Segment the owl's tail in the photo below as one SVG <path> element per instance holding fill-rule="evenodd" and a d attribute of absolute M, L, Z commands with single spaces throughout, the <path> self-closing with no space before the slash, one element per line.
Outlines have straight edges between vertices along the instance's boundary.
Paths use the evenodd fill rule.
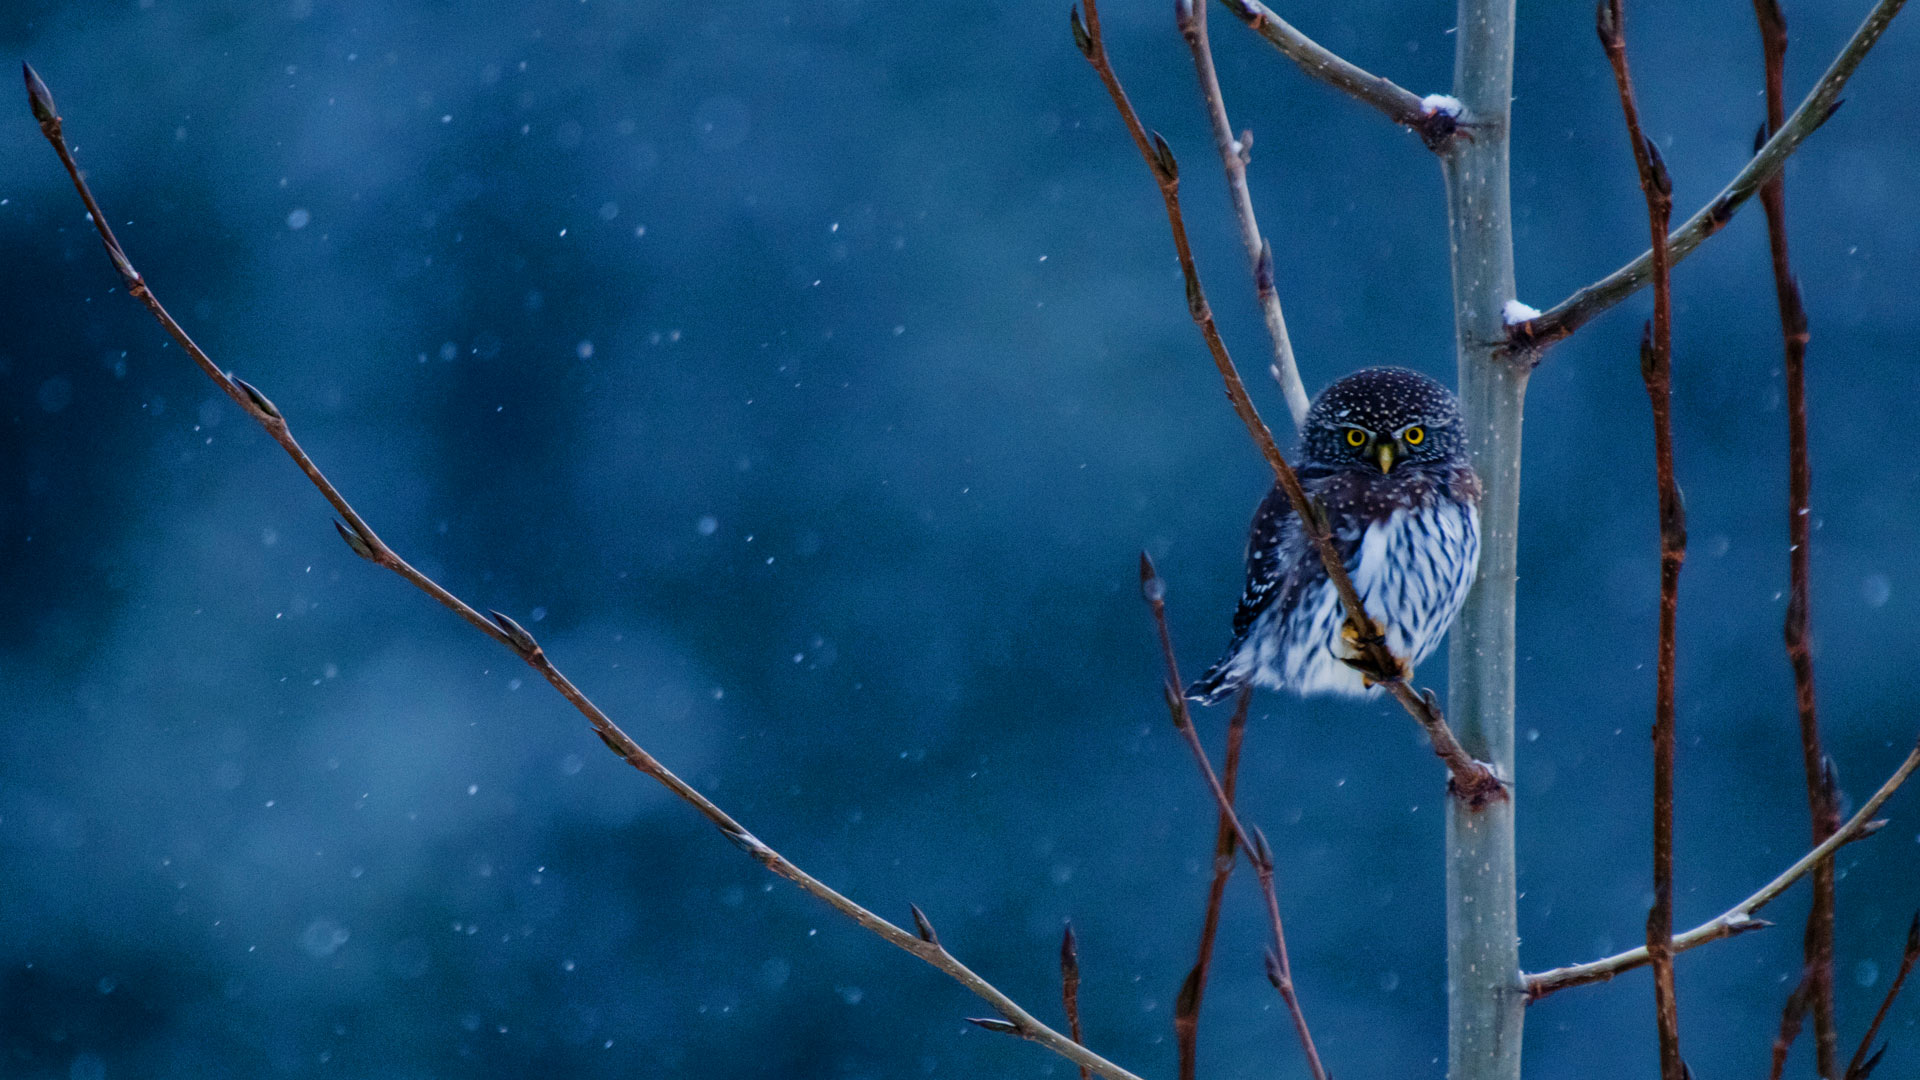
<path fill-rule="evenodd" d="M 1204 705 L 1216 705 L 1234 695 L 1247 681 L 1249 673 L 1245 664 L 1240 663 L 1239 650 L 1237 646 L 1232 649 L 1189 686 L 1185 692 L 1189 699 Z"/>

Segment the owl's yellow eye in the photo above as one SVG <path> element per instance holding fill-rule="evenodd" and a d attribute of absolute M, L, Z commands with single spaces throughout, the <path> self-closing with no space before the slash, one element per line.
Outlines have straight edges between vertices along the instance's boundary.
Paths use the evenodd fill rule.
<path fill-rule="evenodd" d="M 1357 428 L 1348 428 L 1345 435 L 1345 440 L 1350 447 L 1361 447 L 1366 443 L 1367 439 L 1366 433 Z"/>
<path fill-rule="evenodd" d="M 1411 426 L 1402 433 L 1403 440 L 1410 446 L 1417 446 L 1424 440 L 1425 434 L 1424 429 L 1419 426 Z"/>

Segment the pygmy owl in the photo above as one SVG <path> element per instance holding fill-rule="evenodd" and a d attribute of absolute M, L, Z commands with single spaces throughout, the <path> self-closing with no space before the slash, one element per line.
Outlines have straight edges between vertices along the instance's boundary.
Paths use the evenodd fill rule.
<path fill-rule="evenodd" d="M 1455 618 L 1473 581 L 1479 556 L 1479 482 L 1468 461 L 1456 399 L 1444 385 L 1411 370 L 1374 366 L 1345 377 L 1321 392 L 1309 412 L 1295 460 L 1300 484 L 1326 511 L 1336 548 L 1369 615 L 1381 624 L 1392 653 L 1412 666 L 1430 654 Z M 1261 503 L 1251 526 L 1246 587 L 1234 619 L 1234 636 L 1224 656 L 1187 690 L 1190 698 L 1215 703 L 1247 684 L 1308 694 L 1370 695 L 1378 690 L 1341 659 L 1357 653 L 1344 634 L 1345 614 L 1318 552 L 1278 484 Z"/>

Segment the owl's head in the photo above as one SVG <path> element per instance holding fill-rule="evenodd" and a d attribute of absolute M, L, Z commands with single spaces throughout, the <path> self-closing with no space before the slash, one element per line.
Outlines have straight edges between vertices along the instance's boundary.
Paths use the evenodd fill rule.
<path fill-rule="evenodd" d="M 1339 468 L 1366 468 L 1388 473 L 1403 465 L 1440 464 L 1456 459 L 1464 450 L 1458 406 L 1454 395 L 1442 384 L 1418 372 L 1398 367 L 1368 367 L 1338 380 L 1317 397 L 1308 415 L 1304 437 L 1308 460 Z"/>

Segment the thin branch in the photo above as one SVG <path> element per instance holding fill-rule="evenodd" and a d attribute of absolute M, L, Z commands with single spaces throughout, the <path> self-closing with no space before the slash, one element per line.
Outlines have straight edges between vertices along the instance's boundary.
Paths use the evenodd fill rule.
<path fill-rule="evenodd" d="M 1321 46 L 1257 0 L 1222 0 L 1224 6 L 1309 76 L 1339 90 L 1382 113 L 1392 121 L 1418 132 L 1433 150 L 1445 145 L 1460 126 L 1457 116 L 1450 111 L 1428 107 L 1419 96 L 1382 77 L 1371 74 Z"/>
<path fill-rule="evenodd" d="M 1807 314 L 1791 267 L 1785 215 L 1784 171 L 1768 179 L 1757 192 L 1765 213 L 1783 342 L 1788 424 L 1789 486 L 1788 518 L 1790 589 L 1782 633 L 1794 680 L 1813 844 L 1824 840 L 1838 825 L 1838 797 L 1819 731 L 1810 638 L 1810 472 L 1805 391 L 1805 355 L 1809 339 Z M 1818 1075 L 1836 1076 L 1838 1044 L 1834 997 L 1835 874 L 1831 863 L 1815 868 L 1812 885 L 1813 895 L 1804 933 L 1805 1008 L 1813 1017 Z M 1784 67 L 1789 34 L 1779 0 L 1753 0 L 1763 51 L 1766 121 L 1756 136 L 1756 151 L 1784 125 Z"/>
<path fill-rule="evenodd" d="M 1292 982 L 1282 919 L 1277 898 L 1271 849 L 1257 829 L 1250 832 L 1242 823 L 1228 794 L 1215 772 L 1192 724 L 1165 612 L 1165 588 L 1145 551 L 1140 554 L 1141 591 L 1151 610 L 1166 669 L 1165 700 L 1172 722 L 1187 744 L 1216 803 L 1221 818 L 1228 823 L 1255 870 L 1265 900 L 1272 940 L 1267 957 L 1267 974 L 1286 1005 L 1314 1080 L 1328 1080 L 1318 1055 Z"/>
<path fill-rule="evenodd" d="M 1802 1029 L 1812 985 L 1809 972 L 1804 972 L 1785 1004 L 1779 1029 L 1773 1044 L 1768 1080 L 1781 1080 L 1785 1065 L 1793 1045 Z"/>
<path fill-rule="evenodd" d="M 1202 286 L 1188 239 L 1178 195 L 1178 166 L 1170 148 L 1156 132 L 1150 139 L 1106 55 L 1096 0 L 1087 0 L 1084 24 L 1076 7 L 1070 19 L 1076 44 L 1098 74 L 1161 192 L 1184 281 L 1189 312 L 1224 382 L 1229 401 L 1272 471 L 1320 556 L 1323 565 L 1342 600 L 1358 657 L 1348 662 L 1376 683 L 1383 684 L 1430 734 L 1446 728 L 1443 715 L 1406 685 L 1409 672 L 1403 661 L 1393 655 L 1378 624 L 1367 614 L 1336 549 L 1326 517 L 1312 505 L 1250 398 L 1217 327 Z M 1452 791 L 1475 806 L 1506 797 L 1505 787 L 1491 768 L 1460 751 L 1458 742 L 1449 730 L 1434 746 L 1453 771 Z"/>
<path fill-rule="evenodd" d="M 1198 1019 L 1208 980 L 1226 884 L 1235 866 L 1236 834 L 1232 819 L 1222 812 L 1217 823 L 1212 877 L 1209 886 L 1197 961 L 1184 981 L 1176 1002 L 1174 1017 L 1178 1055 L 1178 1080 L 1195 1080 L 1197 1067 L 1197 1037 Z M 1228 726 L 1222 778 L 1224 795 L 1230 804 L 1235 798 L 1244 733 L 1252 695 L 1252 687 L 1241 687 Z"/>
<path fill-rule="evenodd" d="M 1869 1049 L 1880 1028 L 1909 975 L 1920 958 L 1920 912 L 1917 912 L 1911 921 L 1897 974 L 1848 1066 L 1842 1080 L 1866 1080 L 1884 1052 L 1885 1047 L 1869 1056 Z"/>
<path fill-rule="evenodd" d="M 1079 1006 L 1079 994 L 1080 978 L 1076 937 L 1070 921 L 1064 927 L 1060 951 L 1063 1005 L 1068 1024 L 1070 1036 L 1074 1043 L 1084 1045 Z M 1080 1064 L 1079 1069 L 1081 1080 L 1090 1080 L 1090 1069 L 1084 1064 Z"/>
<path fill-rule="evenodd" d="M 1654 313 L 1641 342 L 1641 369 L 1653 416 L 1660 533 L 1660 591 L 1655 718 L 1652 736 L 1654 751 L 1653 808 L 1653 904 L 1646 921 L 1646 941 L 1653 970 L 1662 1080 L 1690 1080 L 1680 1052 L 1672 947 L 1674 782 L 1676 738 L 1675 703 L 1677 590 L 1686 547 L 1684 509 L 1674 473 L 1671 421 L 1671 265 L 1667 249 L 1667 230 L 1672 209 L 1671 180 L 1655 145 L 1643 135 L 1625 44 L 1623 0 L 1603 0 L 1597 7 L 1597 31 L 1612 68 L 1647 210 L 1653 274 Z"/>
<path fill-rule="evenodd" d="M 1207 33 L 1207 11 L 1205 0 L 1180 0 L 1176 5 L 1176 22 L 1190 50 L 1241 235 L 1253 272 L 1258 299 L 1273 348 L 1274 360 L 1271 368 L 1287 402 L 1296 430 L 1304 430 L 1310 400 L 1299 373 L 1277 292 L 1271 247 L 1261 236 L 1245 175 L 1251 152 L 1251 131 L 1236 139 L 1226 112 Z"/>
<path fill-rule="evenodd" d="M 1771 925 L 1753 916 L 1844 845 L 1878 829 L 1872 817 L 1920 766 L 1920 743 L 1916 745 L 1899 766 L 1868 801 L 1838 830 L 1753 894 L 1715 918 L 1671 939 L 1674 953 L 1683 952 L 1710 942 Z M 1648 963 L 1648 949 L 1640 947 L 1584 964 L 1572 965 L 1525 976 L 1528 998 L 1535 1000 L 1566 988 L 1606 980 Z"/>
<path fill-rule="evenodd" d="M 1728 222 L 1735 213 L 1838 108 L 1841 90 L 1907 0 L 1879 0 L 1818 82 L 1789 117 L 1754 156 L 1715 197 L 1667 237 L 1672 261 L 1680 262 Z M 1650 250 L 1606 277 L 1579 290 L 1538 317 L 1509 327 L 1509 349 L 1535 356 L 1649 283 L 1653 274 Z"/>
<path fill-rule="evenodd" d="M 344 520 L 335 526 L 356 554 L 398 575 L 519 656 L 586 717 L 596 734 L 614 753 L 694 808 L 730 841 L 773 872 L 789 880 L 872 933 L 943 972 L 988 1003 L 1005 1019 L 996 1028 L 1038 1043 L 1065 1058 L 1113 1080 L 1141 1080 L 1136 1075 L 1090 1051 L 1033 1017 L 1006 995 L 961 963 L 939 943 L 924 915 L 914 910 L 918 936 L 871 912 L 810 875 L 761 840 L 638 745 L 552 663 L 532 636 L 514 620 L 495 611 L 490 620 L 403 560 L 371 528 L 298 444 L 281 412 L 265 396 L 245 382 L 220 370 L 162 305 L 133 266 L 107 222 L 67 144 L 48 88 L 30 66 L 22 65 L 31 109 L 42 131 L 67 170 L 128 292 L 146 306 L 166 332 L 219 388 L 243 408 L 289 456 Z"/>

